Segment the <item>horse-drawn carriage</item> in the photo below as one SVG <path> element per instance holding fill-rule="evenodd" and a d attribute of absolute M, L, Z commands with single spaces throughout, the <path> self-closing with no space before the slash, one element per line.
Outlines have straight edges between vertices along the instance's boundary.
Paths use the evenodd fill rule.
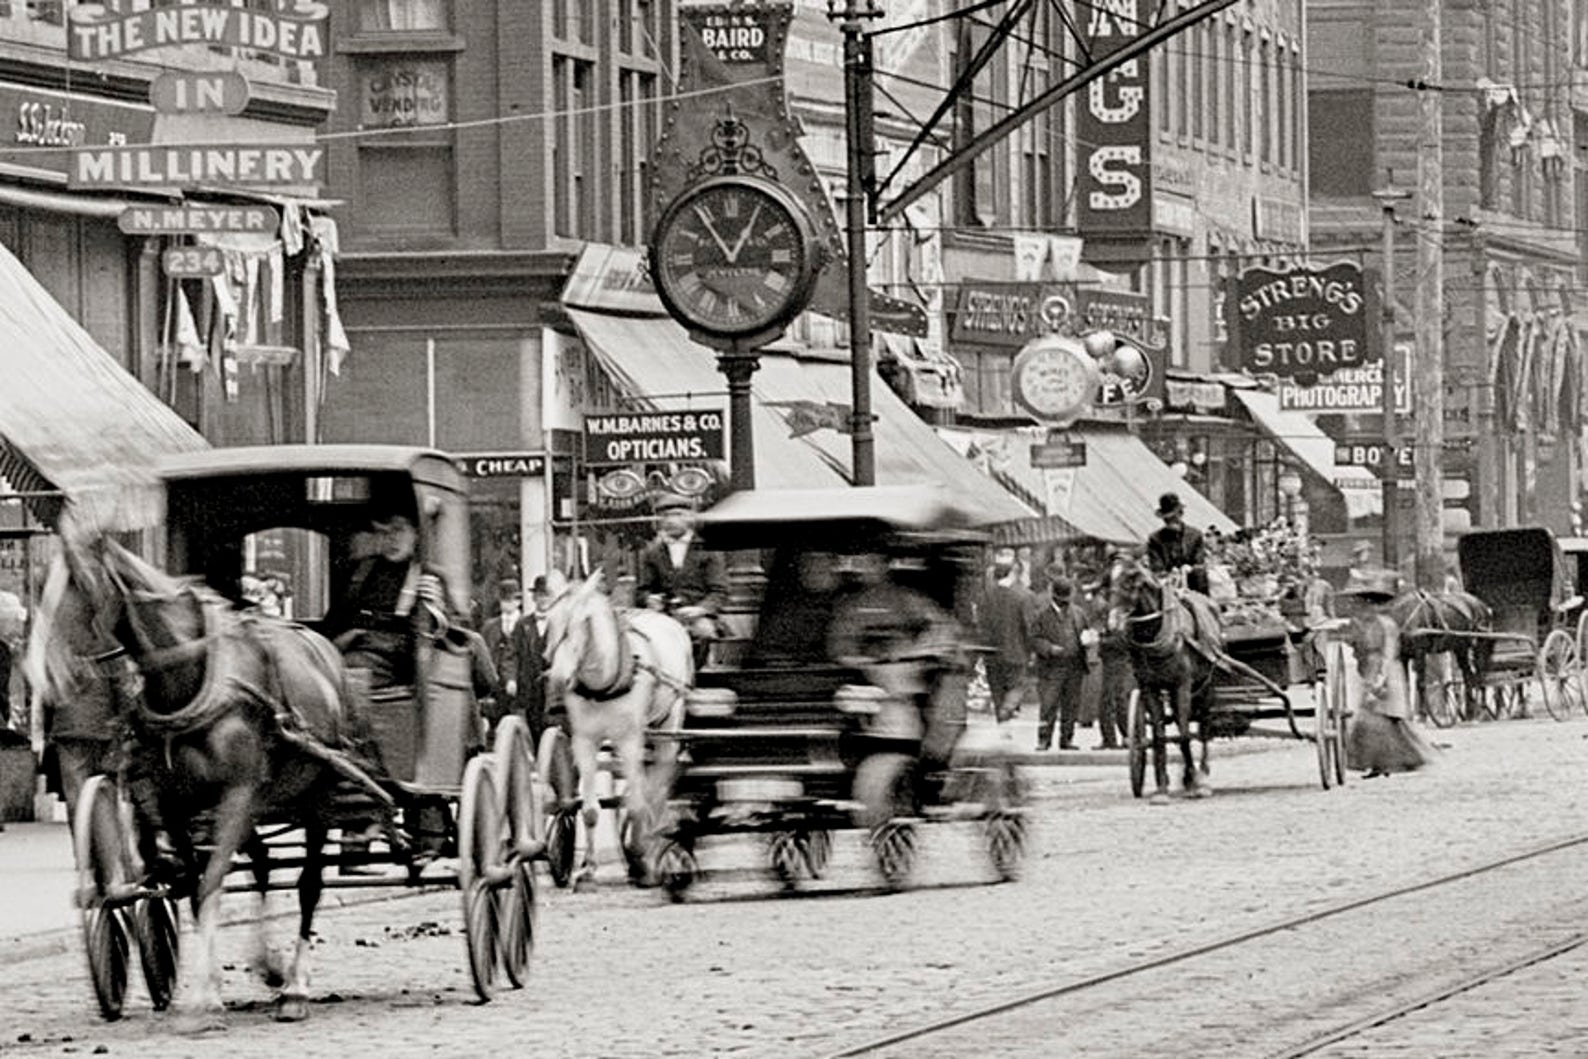
<path fill-rule="evenodd" d="M 915 865 L 920 824 L 951 819 L 980 821 L 994 871 L 1004 880 L 1016 874 L 1025 847 L 1024 781 L 1000 749 L 972 753 L 963 740 L 969 667 L 959 635 L 928 644 L 927 627 L 958 630 L 979 584 L 982 535 L 975 531 L 976 518 L 936 490 L 922 487 L 864 487 L 833 490 L 757 490 L 735 494 L 703 514 L 698 531 L 702 546 L 760 559 L 761 590 L 754 620 L 735 641 L 718 645 L 721 661 L 702 668 L 685 705 L 666 826 L 653 855 L 659 882 L 677 900 L 698 875 L 697 849 L 706 837 L 747 833 L 767 836 L 769 868 L 786 885 L 823 873 L 835 831 L 861 828 L 867 833 L 878 869 L 890 887 L 905 885 Z M 871 645 L 854 655 L 833 646 L 849 634 Z M 843 584 L 854 573 L 864 585 Z"/>
<path fill-rule="evenodd" d="M 1473 628 L 1450 633 L 1414 621 L 1402 638 L 1415 643 L 1421 636 L 1443 639 L 1463 664 L 1444 683 L 1431 714 L 1436 723 L 1448 724 L 1481 708 L 1490 719 L 1527 713 L 1530 687 L 1537 680 L 1542 706 L 1553 717 L 1562 721 L 1584 703 L 1582 676 L 1582 642 L 1588 634 L 1588 612 L 1583 612 L 1583 598 L 1573 590 L 1573 580 L 1560 542 L 1543 526 L 1466 532 L 1457 542 L 1457 555 L 1464 591 L 1484 605 L 1488 614 Z"/>
<path fill-rule="evenodd" d="M 100 1011 L 108 1019 L 121 1014 L 135 944 L 157 1009 L 170 1002 L 178 963 L 177 896 L 193 896 L 200 935 L 193 984 L 205 1006 L 218 1006 L 218 972 L 211 949 L 219 890 L 299 888 L 303 914 L 298 951 L 286 976 L 281 1017 L 302 1017 L 307 977 L 304 954 L 320 886 L 456 885 L 462 893 L 467 954 L 477 993 L 488 1000 L 500 969 L 515 987 L 524 984 L 533 941 L 535 898 L 531 861 L 545 848 L 528 735 L 520 719 L 504 717 L 485 748 L 468 637 L 454 623 L 469 610 L 470 561 L 465 482 L 451 460 L 435 451 L 380 446 L 272 446 L 215 450 L 174 459 L 161 467 L 167 515 L 157 545 L 168 575 L 100 534 L 63 530 L 68 577 L 97 630 L 115 641 L 140 673 L 143 688 L 128 723 L 143 736 L 128 745 L 164 744 L 142 772 L 154 795 L 141 799 L 129 771 L 93 779 L 81 793 L 74 815 L 83 930 Z M 367 568 L 371 519 L 406 520 L 414 530 L 405 563 L 434 587 L 398 621 L 392 679 L 372 688 L 315 629 Z M 291 583 L 293 623 L 251 612 L 243 595 L 244 574 L 257 567 Z M 157 872 L 157 829 L 178 855 L 171 874 Z M 223 882 L 233 871 L 251 874 L 251 881 Z"/>

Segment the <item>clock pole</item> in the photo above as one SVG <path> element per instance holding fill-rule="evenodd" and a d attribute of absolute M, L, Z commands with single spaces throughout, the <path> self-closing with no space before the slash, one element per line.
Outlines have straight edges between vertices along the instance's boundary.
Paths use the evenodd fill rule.
<path fill-rule="evenodd" d="M 730 482 L 733 492 L 755 488 L 755 474 L 751 390 L 751 377 L 759 367 L 759 355 L 752 349 L 735 342 L 732 348 L 718 356 L 718 368 L 727 377 L 729 397 Z"/>
<path fill-rule="evenodd" d="M 841 0 L 829 0 L 829 19 L 840 21 L 844 39 L 847 160 L 846 206 L 852 397 L 852 485 L 863 486 L 875 485 L 875 462 L 870 389 L 871 361 L 870 305 L 867 278 L 866 217 L 869 188 L 869 156 L 874 135 L 869 81 L 872 63 L 870 39 L 864 34 L 864 20 L 882 17 L 876 0 Z"/>

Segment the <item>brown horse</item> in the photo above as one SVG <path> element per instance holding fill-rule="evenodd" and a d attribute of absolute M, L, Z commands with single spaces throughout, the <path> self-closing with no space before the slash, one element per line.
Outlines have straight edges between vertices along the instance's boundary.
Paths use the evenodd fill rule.
<path fill-rule="evenodd" d="M 1480 634 L 1493 630 L 1493 614 L 1489 606 L 1477 597 L 1463 591 L 1432 592 L 1416 589 L 1394 598 L 1389 609 L 1401 632 L 1400 642 L 1402 659 L 1416 674 L 1417 687 L 1426 704 L 1427 696 L 1443 692 L 1429 687 L 1428 663 L 1431 656 L 1447 653 L 1453 656 L 1463 678 L 1465 693 L 1462 716 L 1468 718 L 1481 691 L 1482 679 L 1490 664 L 1496 641 Z"/>
<path fill-rule="evenodd" d="M 298 882 L 300 921 L 294 956 L 285 972 L 272 959 L 261 926 L 259 964 L 268 981 L 282 985 L 276 1016 L 285 1022 L 305 1018 L 309 973 L 309 940 L 322 889 L 327 798 L 339 775 L 331 754 L 315 752 L 342 742 L 347 678 L 338 652 L 328 641 L 300 625 L 238 614 L 229 602 L 195 582 L 173 579 L 102 535 L 63 532 L 65 576 L 53 614 L 40 607 L 40 623 L 84 615 L 135 664 L 143 680 L 142 694 L 123 719 L 131 733 L 125 780 L 138 818 L 139 846 L 145 865 L 171 867 L 173 891 L 189 895 L 196 920 L 196 942 L 185 961 L 176 992 L 182 1007 L 212 1021 L 222 1012 L 215 947 L 223 882 L 237 852 L 246 849 L 262 901 L 271 868 L 256 827 L 266 820 L 295 824 L 305 832 L 305 861 Z M 210 820 L 201 858 L 193 835 L 201 817 Z M 157 833 L 170 846 L 164 853 L 154 840 Z"/>
<path fill-rule="evenodd" d="M 1123 629 L 1140 696 L 1140 707 L 1151 725 L 1156 790 L 1149 800 L 1154 804 L 1167 804 L 1169 787 L 1165 727 L 1166 708 L 1172 706 L 1184 765 L 1183 787 L 1190 796 L 1204 797 L 1211 793 L 1196 765 L 1192 748 L 1192 721 L 1197 720 L 1205 760 L 1208 718 L 1213 703 L 1215 660 L 1223 654 L 1222 631 L 1212 603 L 1203 595 L 1163 583 L 1138 561 L 1118 563 L 1113 571 L 1110 621 L 1113 627 Z"/>

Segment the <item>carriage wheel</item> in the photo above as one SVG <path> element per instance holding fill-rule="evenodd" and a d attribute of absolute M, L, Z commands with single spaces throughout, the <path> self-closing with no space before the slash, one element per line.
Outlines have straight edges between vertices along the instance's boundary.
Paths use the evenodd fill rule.
<path fill-rule="evenodd" d="M 620 846 L 625 860 L 628 877 L 631 884 L 643 887 L 647 876 L 648 859 L 642 838 L 637 832 L 632 814 L 625 808 L 618 810 L 618 823 Z"/>
<path fill-rule="evenodd" d="M 833 841 L 831 832 L 824 828 L 803 833 L 802 838 L 803 851 L 807 869 L 813 880 L 821 878 L 830 859 Z"/>
<path fill-rule="evenodd" d="M 996 810 L 987 819 L 985 825 L 985 838 L 989 859 L 1000 881 L 1011 881 L 1018 878 L 1024 858 L 1026 845 L 1026 819 L 1024 811 L 1018 810 Z"/>
<path fill-rule="evenodd" d="M 1133 796 L 1139 798 L 1143 796 L 1145 780 L 1147 747 L 1146 726 L 1142 696 L 1139 689 L 1132 689 L 1128 700 L 1126 728 L 1130 790 Z"/>
<path fill-rule="evenodd" d="M 547 864 L 554 884 L 559 888 L 566 888 L 572 880 L 576 849 L 577 831 L 577 818 L 579 811 L 577 774 L 567 736 L 559 727 L 551 726 L 542 734 L 536 754 L 537 772 L 552 793 L 543 809 L 549 815 L 546 822 Z"/>
<path fill-rule="evenodd" d="M 109 1022 L 121 1018 L 129 975 L 130 949 L 130 927 L 124 907 L 107 903 L 111 898 L 130 889 L 133 884 L 133 864 L 122 806 L 114 780 L 106 775 L 93 776 L 82 788 L 74 812 L 74 848 L 78 877 L 78 899 L 85 950 L 101 1016 Z"/>
<path fill-rule="evenodd" d="M 1579 617 L 1576 630 L 1576 644 L 1579 666 L 1588 665 L 1588 607 L 1585 607 Z M 1588 677 L 1583 674 L 1579 667 L 1578 680 L 1579 697 L 1586 713 L 1588 711 L 1588 682 Z"/>
<path fill-rule="evenodd" d="M 154 1010 L 163 1011 L 169 1007 L 174 993 L 179 965 L 179 941 L 178 912 L 175 903 L 164 897 L 152 897 L 139 902 L 134 913 L 135 934 L 137 939 L 144 978 Z"/>
<path fill-rule="evenodd" d="M 496 919 L 499 928 L 498 951 L 504 974 L 513 988 L 521 988 L 528 983 L 530 962 L 533 955 L 537 912 L 534 875 L 528 862 L 520 860 L 512 864 L 511 884 L 497 891 Z"/>
<path fill-rule="evenodd" d="M 871 842 L 877 867 L 889 889 L 900 890 L 906 886 L 914 870 L 917 858 L 917 830 L 914 824 L 907 820 L 890 820 L 874 830 L 871 836 Z"/>
<path fill-rule="evenodd" d="M 508 715 L 498 723 L 491 758 L 495 774 L 500 782 L 501 809 L 508 831 L 509 857 L 520 856 L 544 836 L 545 822 L 535 781 L 535 765 L 531 754 L 528 728 L 522 718 Z"/>
<path fill-rule="evenodd" d="M 915 815 L 912 786 L 913 758 L 897 753 L 874 753 L 863 759 L 856 770 L 852 787 L 854 797 L 862 806 L 860 822 L 863 826 L 875 830 L 893 819 Z"/>
<path fill-rule="evenodd" d="M 809 840 L 799 831 L 778 831 L 771 834 L 768 841 L 768 865 L 773 875 L 786 890 L 796 888 L 807 859 L 802 843 Z"/>
<path fill-rule="evenodd" d="M 1337 714 L 1344 712 L 1339 705 L 1345 694 L 1348 666 L 1344 644 L 1332 644 L 1329 651 L 1322 697 L 1314 702 L 1314 726 L 1313 735 L 1322 786 L 1327 791 L 1335 785 L 1336 767 L 1333 761 L 1337 744 L 1335 728 Z"/>
<path fill-rule="evenodd" d="M 1471 693 L 1464 680 L 1458 675 L 1442 683 L 1437 696 L 1431 699 L 1427 713 L 1429 719 L 1437 728 L 1449 728 L 1465 717 L 1470 699 Z"/>
<path fill-rule="evenodd" d="M 1329 720 L 1332 730 L 1331 755 L 1335 781 L 1341 787 L 1345 786 L 1347 777 L 1347 741 L 1349 712 L 1349 699 L 1346 681 L 1342 679 L 1334 683 L 1328 697 Z M 1342 662 L 1345 655 L 1342 649 Z"/>
<path fill-rule="evenodd" d="M 678 838 L 670 838 L 663 842 L 657 854 L 655 874 L 659 884 L 674 903 L 681 902 L 689 888 L 694 884 L 698 874 L 698 862 L 691 846 Z"/>
<path fill-rule="evenodd" d="M 1563 629 L 1555 629 L 1549 633 L 1539 651 L 1536 664 L 1536 674 L 1541 688 L 1544 707 L 1551 717 L 1558 721 L 1565 721 L 1577 708 L 1582 693 L 1577 685 L 1579 670 L 1579 658 L 1574 638 Z"/>
<path fill-rule="evenodd" d="M 495 986 L 498 923 L 492 876 L 502 864 L 501 854 L 507 831 L 493 776 L 490 756 L 478 755 L 470 759 L 464 773 L 458 816 L 459 885 L 462 892 L 466 947 L 475 990 L 481 1001 L 490 1000 Z"/>

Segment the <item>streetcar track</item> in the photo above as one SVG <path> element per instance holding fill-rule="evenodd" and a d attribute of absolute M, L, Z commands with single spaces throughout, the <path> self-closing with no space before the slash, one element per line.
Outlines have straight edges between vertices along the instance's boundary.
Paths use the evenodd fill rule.
<path fill-rule="evenodd" d="M 1057 998 L 1085 992 L 1107 984 L 1326 920 L 1337 916 L 1503 869 L 1514 865 L 1588 844 L 1588 833 L 1580 833 L 1457 871 L 1367 896 L 1346 900 L 1319 910 L 1239 932 L 1163 955 L 1072 981 L 1042 987 L 996 1003 L 898 1031 L 828 1054 L 827 1059 L 848 1059 L 880 1052 L 906 1042 L 942 1033 Z M 1588 934 L 1575 936 L 1558 951 L 1536 952 L 1512 965 L 1486 972 L 1490 981 L 1588 943 Z M 1406 1009 L 1380 1013 L 1362 1021 L 1379 1025 L 1446 998 L 1439 995 L 1396 1006 Z M 1453 996 L 1484 984 L 1475 977 L 1447 994 Z M 1373 1026 L 1352 1024 L 1340 1039 L 1364 1032 Z M 1334 1042 L 1328 1041 L 1316 1045 L 1313 1050 Z"/>
<path fill-rule="evenodd" d="M 1488 969 L 1408 1001 L 1404 1001 L 1379 1012 L 1341 1025 L 1273 1055 L 1269 1059 L 1299 1059 L 1419 1011 L 1565 954 L 1588 944 L 1588 933 L 1578 932 L 1564 940 L 1534 951 L 1501 966 Z"/>

